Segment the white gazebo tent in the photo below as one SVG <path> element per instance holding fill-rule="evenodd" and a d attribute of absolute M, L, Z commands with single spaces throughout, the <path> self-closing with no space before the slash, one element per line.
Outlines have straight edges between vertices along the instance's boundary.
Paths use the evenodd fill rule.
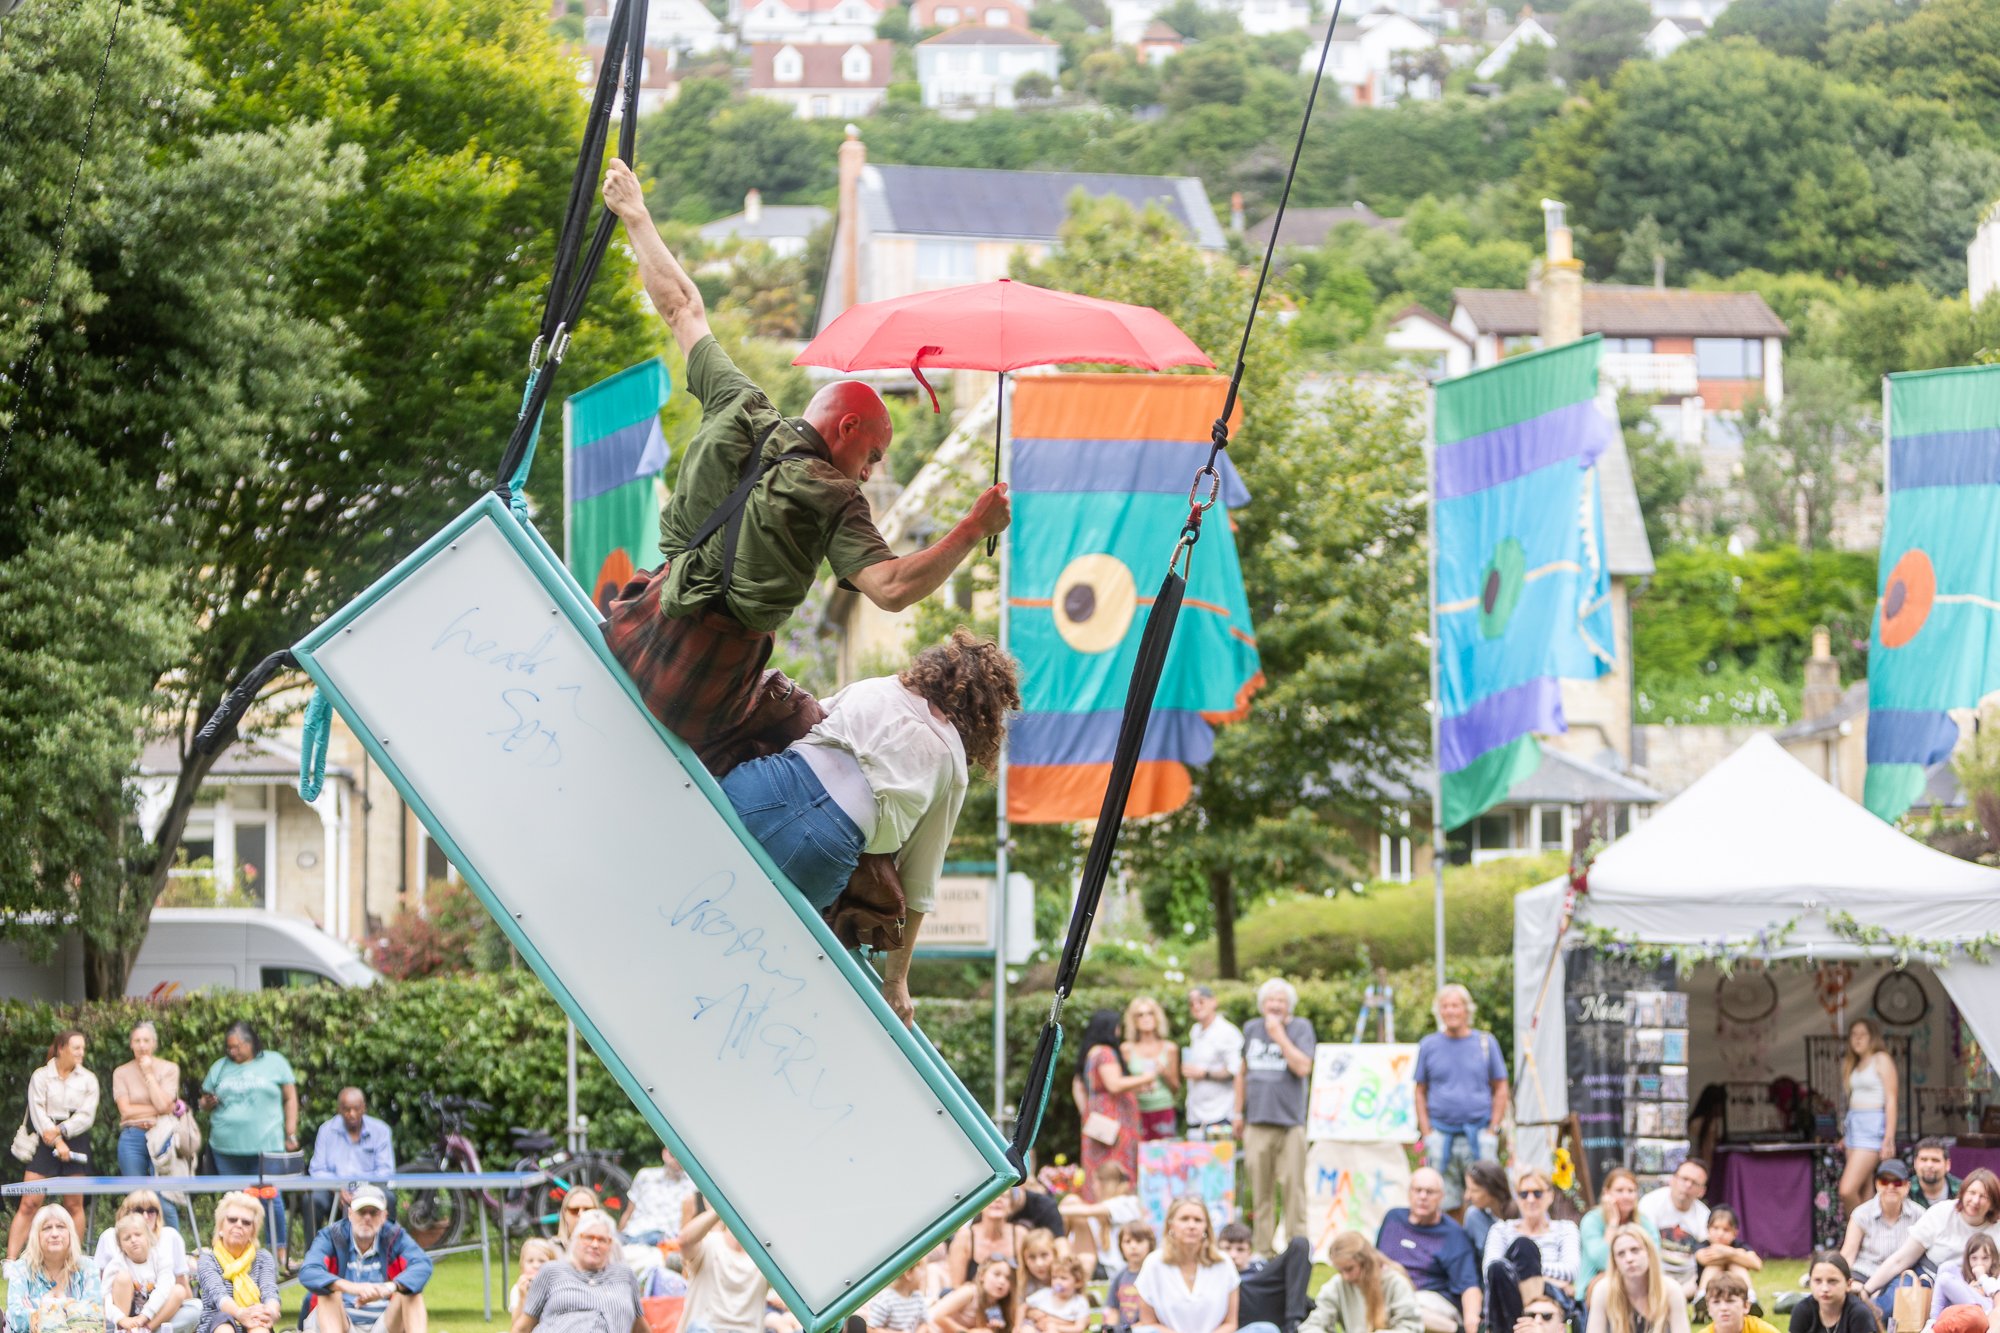
<path fill-rule="evenodd" d="M 2000 926 L 2000 871 L 1951 857 L 1915 842 L 1812 774 L 1766 735 L 1747 743 L 1595 859 L 1574 919 L 1655 946 L 1742 945 L 1744 957 L 1878 958 L 1895 953 L 1894 946 L 1859 943 L 1829 926 L 1828 913 L 1845 913 L 1862 926 L 1879 926 L 1896 936 L 1936 943 L 1989 939 Z M 1561 957 L 1544 994 L 1542 985 L 1558 935 L 1567 882 L 1560 878 L 1524 892 L 1515 901 L 1514 970 L 1518 1119 L 1525 1125 L 1546 1125 L 1569 1114 Z M 1978 963 L 1961 953 L 1913 959 L 1930 967 L 1984 1049 L 2000 1052 L 2000 949 L 1995 962 Z M 1792 928 L 1767 951 L 1758 936 L 1788 925 Z M 1522 1073 L 1533 1025 L 1533 1068 Z M 1546 1147 L 1524 1143 L 1532 1158 L 1546 1157 Z M 1532 1024 L 1538 995 L 1542 995 L 1539 1025 Z"/>

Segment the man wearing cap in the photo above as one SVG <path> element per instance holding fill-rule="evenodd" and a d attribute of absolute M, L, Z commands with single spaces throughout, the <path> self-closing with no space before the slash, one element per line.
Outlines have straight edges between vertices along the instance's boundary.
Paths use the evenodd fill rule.
<path fill-rule="evenodd" d="M 1911 1172 L 1901 1160 L 1892 1158 L 1877 1163 L 1874 1176 L 1875 1194 L 1857 1207 L 1850 1217 L 1840 1253 L 1847 1259 L 1856 1280 L 1864 1283 L 1886 1259 L 1902 1247 L 1922 1210 L 1910 1200 Z M 1872 1298 L 1876 1308 L 1886 1317 L 1893 1313 L 1894 1287 L 1886 1286 Z"/>
<path fill-rule="evenodd" d="M 1187 1084 L 1186 1119 L 1189 1139 L 1229 1137 L 1234 1109 L 1234 1079 L 1242 1064 L 1243 1033 L 1222 1015 L 1212 989 L 1199 984 L 1191 988 L 1187 997 L 1192 1023 L 1180 1070 Z"/>
<path fill-rule="evenodd" d="M 302 1328 L 309 1333 L 346 1333 L 350 1329 L 379 1329 L 383 1333 L 427 1333 L 427 1314 L 421 1294 L 433 1271 L 432 1261 L 399 1225 L 387 1219 L 385 1194 L 377 1184 L 362 1184 L 353 1191 L 347 1217 L 318 1231 L 300 1273 L 300 1283 L 312 1296 Z"/>
<path fill-rule="evenodd" d="M 337 1097 L 338 1114 L 319 1125 L 307 1171 L 310 1176 L 346 1182 L 388 1175 L 396 1169 L 392 1130 L 385 1122 L 367 1114 L 366 1096 L 360 1088 L 351 1086 L 342 1088 Z M 344 1205 L 352 1207 L 352 1194 L 344 1184 L 337 1190 L 315 1190 L 309 1197 L 308 1230 L 316 1231 L 331 1214 L 336 1191 Z"/>

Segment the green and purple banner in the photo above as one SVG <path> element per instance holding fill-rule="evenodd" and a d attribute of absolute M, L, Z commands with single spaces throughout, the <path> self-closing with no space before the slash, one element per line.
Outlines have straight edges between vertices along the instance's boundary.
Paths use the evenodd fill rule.
<path fill-rule="evenodd" d="M 1595 462 L 1612 438 L 1613 426 L 1597 403 L 1600 337 L 1519 356 L 1436 386 L 1434 474 L 1437 645 L 1440 703 L 1437 751 L 1444 825 L 1455 828 L 1490 808 L 1541 763 L 1535 735 L 1565 731 L 1560 680 L 1601 676 L 1613 666 L 1613 623 Z"/>
<path fill-rule="evenodd" d="M 633 574 L 660 564 L 658 477 L 671 454 L 658 416 L 673 391 L 666 365 L 656 357 L 621 371 L 567 398 L 564 408 L 568 518 L 566 558 L 570 571 L 601 611 L 608 611 L 610 601 Z"/>

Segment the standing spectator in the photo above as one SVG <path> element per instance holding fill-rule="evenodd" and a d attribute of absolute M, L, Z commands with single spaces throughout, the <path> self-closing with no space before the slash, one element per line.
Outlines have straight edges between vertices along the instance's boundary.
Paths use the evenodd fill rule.
<path fill-rule="evenodd" d="M 1837 1251 L 1821 1250 L 1810 1256 L 1807 1273 L 1811 1299 L 1801 1302 L 1791 1310 L 1790 1333 L 1879 1333 L 1880 1324 L 1871 1305 L 1864 1297 L 1852 1290 L 1852 1275 L 1845 1259 Z"/>
<path fill-rule="evenodd" d="M 1316 1050 L 1316 1035 L 1310 1022 L 1296 1015 L 1297 991 L 1287 982 L 1273 977 L 1260 985 L 1256 995 L 1262 1019 L 1251 1021 L 1245 1032 L 1242 1066 L 1235 1083 L 1235 1129 L 1242 1140 L 1252 1198 L 1251 1213 L 1257 1254 L 1271 1255 L 1278 1193 L 1282 1189 L 1286 1237 L 1305 1235 L 1305 1128 L 1308 1083 Z"/>
<path fill-rule="evenodd" d="M 258 1175 L 263 1171 L 263 1154 L 299 1151 L 299 1100 L 294 1072 L 284 1055 L 264 1049 L 260 1036 L 248 1022 L 232 1023 L 225 1035 L 225 1056 L 212 1064 L 203 1081 L 200 1105 L 211 1112 L 209 1143 L 219 1175 Z M 280 1266 L 286 1265 L 286 1220 L 282 1192 L 272 1196 L 269 1214 L 270 1242 Z"/>
<path fill-rule="evenodd" d="M 621 1221 L 622 1239 L 627 1244 L 656 1245 L 673 1241 L 677 1248 L 683 1217 L 684 1205 L 694 1196 L 696 1186 L 668 1147 L 661 1148 L 661 1166 L 644 1168 L 635 1174 L 628 1192 L 628 1207 Z"/>
<path fill-rule="evenodd" d="M 300 1283 L 312 1296 L 302 1328 L 307 1333 L 344 1333 L 350 1329 L 380 1328 L 385 1333 L 426 1333 L 427 1313 L 422 1293 L 433 1272 L 432 1260 L 400 1226 L 387 1219 L 387 1201 L 381 1186 L 361 1183 L 352 1193 L 347 1216 L 316 1233 L 300 1271 Z"/>
<path fill-rule="evenodd" d="M 1695 1255 L 1706 1243 L 1710 1208 L 1701 1200 L 1709 1179 L 1705 1162 L 1689 1157 L 1677 1167 L 1667 1184 L 1647 1193 L 1639 1202 L 1639 1213 L 1652 1224 L 1657 1236 L 1662 1269 L 1669 1281 L 1679 1287 L 1683 1299 L 1692 1300 L 1698 1288 L 1700 1270 Z"/>
<path fill-rule="evenodd" d="M 1609 1267 L 1611 1234 L 1619 1226 L 1632 1222 L 1647 1231 L 1657 1246 L 1657 1234 L 1652 1223 L 1638 1211 L 1639 1194 L 1636 1176 L 1628 1168 L 1616 1167 L 1607 1172 L 1599 1192 L 1599 1206 L 1586 1215 L 1579 1227 L 1580 1257 L 1576 1293 L 1579 1301 L 1588 1304 L 1592 1283 Z"/>
<path fill-rule="evenodd" d="M 1638 1225 L 1627 1223 L 1613 1229 L 1608 1239 L 1612 1268 L 1590 1297 L 1587 1333 L 1689 1333 L 1688 1306 L 1664 1277 L 1652 1236 Z"/>
<path fill-rule="evenodd" d="M 1963 1180 L 1950 1172 L 1950 1149 L 1946 1140 L 1936 1137 L 1925 1137 L 1917 1142 L 1913 1160 L 1917 1185 L 1910 1191 L 1909 1202 L 1919 1209 L 1955 1200 Z"/>
<path fill-rule="evenodd" d="M 1516 1217 L 1505 1171 L 1497 1160 L 1481 1159 L 1466 1166 L 1463 1191 L 1464 1209 L 1461 1219 L 1476 1250 L 1483 1253 L 1488 1234 L 1496 1221 Z"/>
<path fill-rule="evenodd" d="M 1198 984 L 1190 989 L 1188 999 L 1191 1022 L 1188 1044 L 1181 1059 L 1181 1072 L 1187 1084 L 1186 1117 L 1189 1138 L 1220 1137 L 1229 1133 L 1234 1109 L 1234 1083 L 1242 1065 L 1243 1033 L 1221 1014 L 1212 989 Z"/>
<path fill-rule="evenodd" d="M 88 1160 L 88 1132 L 94 1123 L 99 1099 L 99 1086 L 96 1076 L 83 1066 L 86 1041 L 80 1030 L 68 1029 L 60 1033 L 50 1046 L 47 1064 L 33 1071 L 28 1080 L 26 1122 L 38 1142 L 23 1174 L 23 1182 L 92 1174 Z M 47 1196 L 40 1194 L 21 1195 L 9 1230 L 7 1257 L 10 1261 L 22 1254 L 32 1219 L 37 1218 Z M 80 1234 L 84 1223 L 82 1196 L 69 1194 L 61 1200 L 71 1216 L 72 1228 Z"/>
<path fill-rule="evenodd" d="M 1847 1108 L 1842 1143 L 1847 1156 L 1838 1191 L 1845 1211 L 1852 1213 L 1868 1195 L 1875 1166 L 1883 1157 L 1895 1157 L 1898 1074 L 1874 1020 L 1859 1017 L 1849 1026 L 1848 1047 L 1842 1061 Z"/>
<path fill-rule="evenodd" d="M 177 1229 L 162 1226 L 162 1199 L 153 1190 L 141 1189 L 127 1194 L 117 1208 L 112 1226 L 100 1235 L 95 1248 L 95 1262 L 102 1278 L 112 1272 L 120 1247 L 115 1227 L 128 1217 L 137 1216 L 146 1224 L 158 1254 L 163 1255 L 180 1293 L 178 1308 L 171 1311 L 170 1326 L 177 1332 L 193 1329 L 201 1316 L 200 1303 L 194 1299 L 194 1275 L 190 1266 L 184 1239 Z"/>
<path fill-rule="evenodd" d="M 1962 1256 L 1966 1242 L 1977 1232 L 2000 1240 L 2000 1179 L 1984 1167 L 1970 1172 L 1965 1178 L 1955 1205 L 1928 1208 L 1918 1217 L 1901 1247 L 1880 1262 L 1865 1284 L 1864 1294 L 1871 1297 L 1888 1286 L 1899 1274 L 1921 1264 L 1931 1272 Z"/>
<path fill-rule="evenodd" d="M 97 1260 L 100 1282 L 105 1298 L 105 1316 L 112 1328 L 127 1333 L 154 1333 L 168 1325 L 186 1297 L 174 1271 L 172 1256 L 144 1215 L 129 1212 L 117 1220 L 110 1233 L 114 1242 L 110 1258 Z"/>
<path fill-rule="evenodd" d="M 534 1279 L 511 1326 L 511 1333 L 532 1333 L 544 1324 L 543 1333 L 647 1333 L 638 1278 L 616 1253 L 616 1225 L 608 1213 L 592 1208 L 578 1218 L 573 1229 L 573 1244 L 565 1261 L 544 1263 Z M 754 1322 L 744 1326 L 745 1333 L 762 1333 L 764 1304 L 760 1293 Z M 692 1289 L 684 1313 L 693 1314 Z M 682 1328 L 692 1333 L 694 1326 L 684 1318 Z"/>
<path fill-rule="evenodd" d="M 1400 1266 L 1387 1260 L 1361 1233 L 1349 1231 L 1337 1234 L 1329 1246 L 1329 1258 L 1335 1271 L 1318 1293 L 1314 1309 L 1301 1327 L 1300 1333 L 1423 1333 L 1424 1324 L 1418 1311 L 1416 1294 L 1408 1276 Z"/>
<path fill-rule="evenodd" d="M 1238 1289 L 1240 1281 L 1236 1267 L 1218 1252 L 1206 1203 L 1193 1195 L 1176 1198 L 1167 1208 L 1163 1245 L 1145 1260 L 1136 1282 L 1140 1300 L 1140 1323 L 1171 1333 L 1238 1333 Z M 1239 1333 L 1276 1333 L 1268 1323 L 1244 1326 Z"/>
<path fill-rule="evenodd" d="M 1119 1042 L 1121 1016 L 1114 1010 L 1104 1009 L 1094 1012 L 1085 1028 L 1078 1057 L 1078 1076 L 1084 1088 L 1084 1118 L 1081 1147 L 1086 1197 L 1094 1199 L 1096 1173 L 1105 1162 L 1117 1162 L 1128 1180 L 1138 1179 L 1138 1145 L 1143 1135 L 1136 1093 L 1158 1081 L 1158 1074 L 1133 1072 L 1128 1066 Z"/>
<path fill-rule="evenodd" d="M 337 1096 L 338 1114 L 318 1126 L 307 1174 L 342 1182 L 334 1191 L 316 1191 L 309 1196 L 308 1231 L 316 1236 L 331 1213 L 336 1192 L 344 1205 L 353 1206 L 354 1191 L 347 1186 L 364 1178 L 387 1176 L 396 1170 L 392 1131 L 384 1121 L 368 1115 L 365 1095 L 359 1087 L 344 1087 Z"/>
<path fill-rule="evenodd" d="M 1426 1163 L 1441 1172 L 1447 1184 L 1446 1208 L 1457 1208 L 1462 1200 L 1463 1165 L 1459 1162 L 1460 1149 L 1466 1161 L 1499 1158 L 1499 1132 L 1508 1104 L 1507 1069 L 1494 1034 L 1470 1027 L 1476 1005 L 1465 986 L 1452 982 L 1439 989 L 1432 1008 L 1440 1030 L 1421 1038 L 1414 1072 L 1416 1125 L 1425 1144 Z"/>
<path fill-rule="evenodd" d="M 128 1040 L 134 1059 L 116 1067 L 112 1077 L 113 1096 L 120 1115 L 120 1130 L 117 1142 L 117 1167 L 119 1175 L 136 1177 L 157 1175 L 149 1135 L 161 1122 L 181 1116 L 187 1107 L 180 1097 L 180 1071 L 177 1064 L 157 1057 L 158 1033 L 152 1021 L 141 1021 L 131 1029 Z M 178 1229 L 178 1214 L 171 1202 L 165 1202 L 165 1223 L 171 1229 Z"/>
<path fill-rule="evenodd" d="M 769 1284 L 753 1261 L 712 1208 L 699 1214 L 682 1229 L 682 1257 L 688 1288 L 679 1333 L 763 1333 Z"/>
<path fill-rule="evenodd" d="M 42 1205 L 30 1224 L 30 1245 L 7 1284 L 6 1333 L 99 1333 L 105 1326 L 99 1277 L 94 1262 L 84 1254 L 74 1218 L 64 1205 Z"/>
<path fill-rule="evenodd" d="M 1443 1212 L 1444 1184 L 1440 1172 L 1428 1166 L 1413 1171 L 1408 1189 L 1409 1207 L 1388 1210 L 1380 1228 L 1375 1248 L 1406 1271 L 1414 1285 L 1419 1313 L 1427 1333 L 1451 1333 L 1461 1328 L 1471 1333 L 1479 1328 L 1483 1304 L 1477 1258 L 1465 1229 Z"/>
<path fill-rule="evenodd" d="M 1572 1221 L 1552 1219 L 1549 1210 L 1555 1194 L 1547 1177 L 1532 1169 L 1518 1176 L 1513 1192 L 1519 1211 L 1518 1219 L 1498 1219 L 1489 1230 L 1481 1258 L 1490 1328 L 1510 1330 L 1525 1312 L 1524 1285 L 1537 1278 L 1541 1289 L 1553 1296 L 1566 1315 L 1574 1312 L 1575 1283 L 1581 1260 L 1579 1227 Z"/>
<path fill-rule="evenodd" d="M 204 1307 L 198 1333 L 214 1333 L 219 1329 L 231 1329 L 238 1333 L 266 1333 L 275 1328 L 281 1314 L 277 1265 L 271 1250 L 259 1244 L 257 1237 L 266 1217 L 263 1205 L 251 1194 L 239 1191 L 226 1194 L 218 1201 L 211 1245 L 198 1254 L 196 1293 Z"/>
<path fill-rule="evenodd" d="M 1171 1139 L 1177 1136 L 1175 1105 L 1182 1084 L 1178 1049 L 1170 1039 L 1170 1027 L 1160 1003 L 1151 996 L 1138 996 L 1129 1003 L 1123 1021 L 1123 1051 L 1128 1067 L 1135 1073 L 1153 1072 L 1156 1080 L 1136 1093 L 1145 1140 Z"/>
<path fill-rule="evenodd" d="M 1911 1201 L 1911 1186 L 1908 1168 L 1898 1159 L 1888 1159 L 1877 1165 L 1874 1195 L 1851 1214 L 1841 1250 L 1856 1278 L 1865 1283 L 1887 1258 L 1902 1247 L 1922 1210 Z M 1886 1287 L 1873 1298 L 1877 1309 L 1886 1319 L 1893 1311 L 1893 1291 Z"/>

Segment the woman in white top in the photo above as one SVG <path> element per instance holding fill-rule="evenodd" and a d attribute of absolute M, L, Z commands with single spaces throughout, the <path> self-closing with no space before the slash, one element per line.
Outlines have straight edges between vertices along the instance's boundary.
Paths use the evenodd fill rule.
<path fill-rule="evenodd" d="M 1524 1311 L 1524 1283 L 1537 1276 L 1567 1313 L 1573 1309 L 1575 1285 L 1581 1261 L 1579 1228 L 1575 1222 L 1550 1218 L 1554 1189 L 1546 1176 L 1531 1168 L 1518 1175 L 1512 1189 L 1520 1217 L 1496 1220 L 1488 1232 L 1480 1266 L 1486 1285 L 1486 1306 L 1492 1313 L 1489 1326 L 1510 1332 Z"/>
<path fill-rule="evenodd" d="M 1234 1264 L 1219 1253 L 1206 1203 L 1197 1196 L 1181 1196 L 1167 1208 L 1162 1245 L 1145 1259 L 1135 1282 L 1140 1299 L 1139 1329 L 1166 1333 L 1237 1333 L 1240 1277 Z M 1260 1322 L 1245 1327 L 1241 1333 L 1277 1333 L 1274 1325 Z"/>
<path fill-rule="evenodd" d="M 1838 1189 L 1845 1211 L 1850 1214 L 1871 1194 L 1876 1164 L 1886 1156 L 1894 1157 L 1898 1076 L 1875 1022 L 1860 1017 L 1851 1024 L 1848 1034 L 1849 1048 L 1842 1061 L 1847 1107 L 1843 1141 L 1847 1159 Z"/>
<path fill-rule="evenodd" d="M 923 917 L 932 908 L 936 884 L 968 784 L 968 763 L 991 769 L 996 762 L 1008 715 L 1021 707 L 1016 663 L 1000 647 L 961 628 L 944 644 L 924 650 L 900 676 L 860 680 L 823 701 L 827 716 L 799 741 L 780 753 L 752 760 L 730 771 L 720 785 L 746 828 L 815 911 L 832 907 L 865 853 L 895 853 L 908 911 L 901 946 L 884 964 L 883 997 L 907 1024 L 913 1015 L 905 978 Z"/>
<path fill-rule="evenodd" d="M 1927 1256 L 1935 1268 L 1960 1258 L 1972 1234 L 1984 1234 L 2000 1240 L 2000 1178 L 1986 1168 L 1977 1168 L 1966 1175 L 1955 1204 L 1939 1203 L 1923 1210 L 1902 1246 L 1880 1263 L 1866 1281 L 1863 1294 L 1871 1297 Z"/>
<path fill-rule="evenodd" d="M 48 1061 L 28 1078 L 26 1121 L 37 1143 L 23 1173 L 23 1182 L 92 1174 L 88 1157 L 89 1133 L 94 1123 L 100 1095 L 98 1078 L 84 1066 L 86 1040 L 82 1031 L 71 1028 L 60 1033 L 50 1047 Z M 27 1240 L 30 1223 L 46 1200 L 44 1194 L 22 1195 L 8 1233 L 7 1259 L 19 1257 Z M 66 1195 L 62 1200 L 79 1235 L 84 1225 L 82 1195 Z"/>

